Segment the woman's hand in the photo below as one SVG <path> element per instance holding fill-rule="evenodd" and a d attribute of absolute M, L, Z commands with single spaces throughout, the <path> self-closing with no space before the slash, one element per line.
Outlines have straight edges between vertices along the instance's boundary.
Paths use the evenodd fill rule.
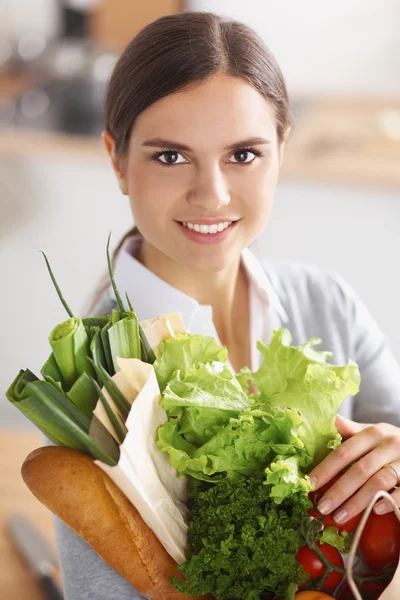
<path fill-rule="evenodd" d="M 319 464 L 309 475 L 316 482 L 315 490 L 322 486 L 348 466 L 350 468 L 333 484 L 320 500 L 318 508 L 323 515 L 336 511 L 333 516 L 336 523 L 343 523 L 358 514 L 366 508 L 377 491 L 382 490 L 388 491 L 400 484 L 400 428 L 386 423 L 372 424 L 361 424 L 342 417 L 338 415 L 336 422 L 337 429 L 345 441 Z M 387 501 L 377 502 L 374 508 L 375 513 L 382 514 L 393 510 Z M 400 506 L 400 488 L 394 490 L 391 494 L 397 505 Z"/>

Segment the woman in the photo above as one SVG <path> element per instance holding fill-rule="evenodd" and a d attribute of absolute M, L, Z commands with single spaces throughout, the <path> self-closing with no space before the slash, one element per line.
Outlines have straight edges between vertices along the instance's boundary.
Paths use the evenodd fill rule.
<path fill-rule="evenodd" d="M 161 18 L 141 31 L 120 57 L 111 79 L 106 100 L 106 129 L 103 138 L 123 194 L 128 195 L 136 227 L 124 239 L 116 260 L 115 277 L 122 292 L 127 291 L 140 319 L 171 311 L 181 311 L 189 331 L 213 335 L 228 348 L 231 365 L 236 371 L 245 365 L 257 369 L 256 339 L 268 342 L 273 328 L 288 327 L 297 346 L 313 335 L 322 338 L 325 348 L 333 351 L 336 363 L 345 364 L 350 357 L 358 363 L 362 379 L 361 393 L 345 402 L 336 426 L 347 441 L 311 473 L 318 488 L 351 463 L 355 463 L 321 500 L 321 512 L 335 512 L 337 521 L 345 521 L 364 509 L 377 489 L 391 490 L 400 479 L 400 372 L 383 336 L 353 291 L 336 275 L 296 263 L 269 261 L 260 264 L 247 249 L 267 224 L 290 125 L 287 92 L 281 72 L 270 52 L 249 28 L 239 23 L 224 21 L 213 14 L 188 12 Z M 78 537 L 57 521 L 59 549 L 67 600 L 134 598 L 138 593 L 108 566 Z M 103 315 L 113 308 L 112 294 L 107 289 L 92 312 Z M 362 425 L 344 417 L 376 423 L 380 425 Z M 400 505 L 400 493 L 394 490 L 393 496 Z"/>

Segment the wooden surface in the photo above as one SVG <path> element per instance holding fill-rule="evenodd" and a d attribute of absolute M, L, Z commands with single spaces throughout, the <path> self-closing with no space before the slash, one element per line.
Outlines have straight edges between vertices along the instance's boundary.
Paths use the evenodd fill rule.
<path fill-rule="evenodd" d="M 282 172 L 282 178 L 300 181 L 317 181 L 325 183 L 341 183 L 400 189 L 400 101 L 376 100 L 327 99 L 310 103 L 300 111 L 286 149 Z"/>
<path fill-rule="evenodd" d="M 56 549 L 55 537 L 51 513 L 42 505 L 36 499 L 25 485 L 20 474 L 21 465 L 28 454 L 37 447 L 43 446 L 43 440 L 39 433 L 19 430 L 15 432 L 0 430 L 0 573 L 0 598 L 6 600 L 44 600 L 44 596 L 25 562 L 19 555 L 7 533 L 6 526 L 7 518 L 15 512 L 20 513 L 29 518 L 48 540 L 54 549 Z M 60 573 L 57 569 L 56 576 L 58 583 L 61 589 Z"/>

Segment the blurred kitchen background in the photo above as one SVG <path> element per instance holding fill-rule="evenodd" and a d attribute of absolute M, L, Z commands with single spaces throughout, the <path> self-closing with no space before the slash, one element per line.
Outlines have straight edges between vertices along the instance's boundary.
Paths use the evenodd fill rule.
<path fill-rule="evenodd" d="M 3 316 L 0 338 L 0 442 L 1 472 L 8 468 L 9 482 L 31 447 L 39 444 L 32 425 L 9 404 L 3 394 L 21 367 L 38 373 L 49 353 L 47 337 L 54 325 L 67 317 L 52 287 L 40 250 L 46 251 L 67 301 L 78 314 L 85 306 L 105 268 L 105 247 L 109 230 L 113 231 L 112 246 L 132 224 L 127 198 L 121 195 L 100 142 L 103 97 L 109 74 L 122 48 L 144 25 L 162 15 L 188 9 L 209 10 L 246 22 L 261 34 L 281 65 L 290 93 L 295 124 L 277 192 L 273 218 L 255 246 L 258 253 L 314 263 L 340 273 L 357 290 L 387 336 L 400 361 L 400 266 L 400 2 L 396 0 L 338 0 L 329 3 L 318 0 L 186 0 L 0 0 L 0 312 Z M 2 589 L 13 590 L 13 598 L 41 598 L 21 591 L 29 576 L 19 565 L 5 563 L 10 550 L 0 536 L 0 549 L 3 578 L 0 582 L 0 596 L 9 597 Z M 16 482 L 14 492 L 20 494 L 27 513 L 45 518 L 39 506 L 32 507 L 29 493 Z"/>

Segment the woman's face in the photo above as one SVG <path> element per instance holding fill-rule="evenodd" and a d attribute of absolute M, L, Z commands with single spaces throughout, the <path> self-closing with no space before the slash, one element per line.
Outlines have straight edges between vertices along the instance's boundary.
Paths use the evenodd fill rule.
<path fill-rule="evenodd" d="M 132 131 L 128 153 L 122 171 L 122 184 L 129 195 L 134 221 L 154 253 L 161 253 L 177 263 L 197 272 L 215 272 L 226 268 L 239 258 L 243 248 L 248 247 L 260 233 L 270 216 L 283 148 L 278 142 L 274 109 L 253 87 L 241 79 L 218 74 L 195 86 L 168 96 L 155 103 L 140 114 Z"/>

